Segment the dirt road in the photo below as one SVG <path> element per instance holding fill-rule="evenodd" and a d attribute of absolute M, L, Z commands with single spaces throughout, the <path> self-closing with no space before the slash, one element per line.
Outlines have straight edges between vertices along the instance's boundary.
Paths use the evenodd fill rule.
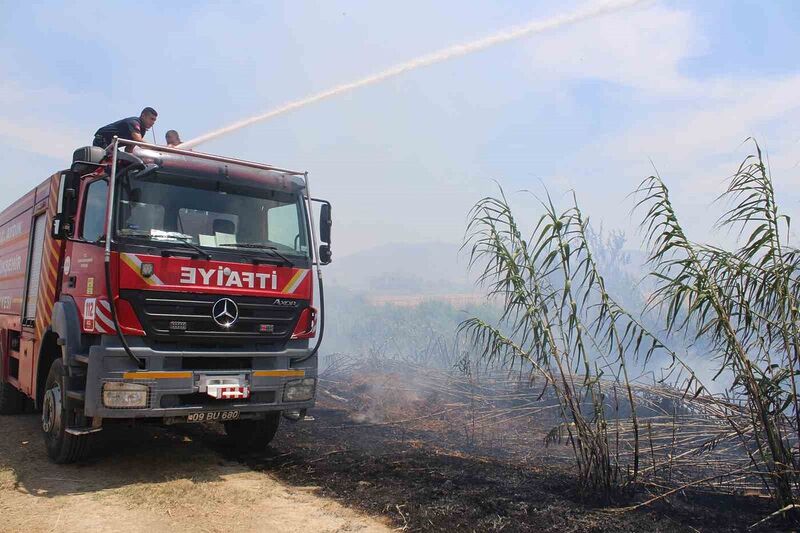
<path fill-rule="evenodd" d="M 227 461 L 194 436 L 155 427 L 116 428 L 104 433 L 99 452 L 88 462 L 80 465 L 58 466 L 47 462 L 39 433 L 37 414 L 14 417 L 0 416 L 0 532 L 46 532 L 165 531 L 304 531 L 325 532 L 344 531 L 377 532 L 390 530 L 385 524 L 315 494 L 317 487 L 289 486 L 267 473 L 249 469 L 238 462 Z"/>

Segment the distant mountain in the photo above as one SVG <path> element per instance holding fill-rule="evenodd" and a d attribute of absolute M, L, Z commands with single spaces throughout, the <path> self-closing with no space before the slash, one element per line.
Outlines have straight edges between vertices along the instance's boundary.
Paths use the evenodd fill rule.
<path fill-rule="evenodd" d="M 474 285 L 467 271 L 468 255 L 459 251 L 461 245 L 450 243 L 432 242 L 428 243 L 392 243 L 361 251 L 351 255 L 336 259 L 325 271 L 326 280 L 334 285 L 354 290 L 387 295 L 438 295 L 474 292 Z"/>

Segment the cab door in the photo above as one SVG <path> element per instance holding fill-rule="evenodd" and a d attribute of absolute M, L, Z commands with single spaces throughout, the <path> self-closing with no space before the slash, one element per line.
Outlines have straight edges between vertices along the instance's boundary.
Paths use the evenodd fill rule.
<path fill-rule="evenodd" d="M 103 333 L 106 329 L 96 324 L 104 315 L 102 308 L 98 317 L 98 302 L 105 300 L 106 290 L 104 262 L 105 242 L 106 237 L 105 232 L 108 196 L 108 182 L 106 177 L 83 180 L 79 194 L 78 213 L 73 238 L 68 241 L 65 254 L 62 294 L 72 296 L 77 306 L 81 320 L 82 330 L 86 333 Z"/>

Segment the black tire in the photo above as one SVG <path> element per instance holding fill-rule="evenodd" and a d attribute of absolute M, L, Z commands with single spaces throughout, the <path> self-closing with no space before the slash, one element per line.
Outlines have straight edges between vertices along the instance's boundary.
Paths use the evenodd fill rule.
<path fill-rule="evenodd" d="M 281 412 L 267 413 L 266 418 L 255 420 L 243 420 L 228 422 L 224 422 L 225 431 L 234 446 L 240 449 L 254 451 L 260 451 L 266 448 L 276 435 L 280 422 L 281 416 Z"/>
<path fill-rule="evenodd" d="M 74 419 L 74 411 L 67 408 L 63 391 L 65 373 L 61 360 L 57 359 L 52 364 L 46 380 L 44 399 L 42 403 L 42 431 L 48 456 L 55 464 L 65 464 L 75 462 L 83 458 L 88 454 L 92 435 L 73 435 L 66 433 L 67 424 Z"/>

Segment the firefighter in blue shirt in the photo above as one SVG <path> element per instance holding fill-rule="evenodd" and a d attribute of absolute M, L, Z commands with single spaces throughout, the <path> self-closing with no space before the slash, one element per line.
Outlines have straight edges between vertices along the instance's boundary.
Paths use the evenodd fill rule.
<path fill-rule="evenodd" d="M 151 107 L 146 107 L 142 111 L 139 117 L 133 117 L 125 118 L 102 127 L 95 133 L 93 145 L 98 147 L 105 148 L 112 143 L 114 135 L 121 139 L 139 141 L 143 141 L 145 133 L 155 124 L 157 117 L 157 112 Z"/>

